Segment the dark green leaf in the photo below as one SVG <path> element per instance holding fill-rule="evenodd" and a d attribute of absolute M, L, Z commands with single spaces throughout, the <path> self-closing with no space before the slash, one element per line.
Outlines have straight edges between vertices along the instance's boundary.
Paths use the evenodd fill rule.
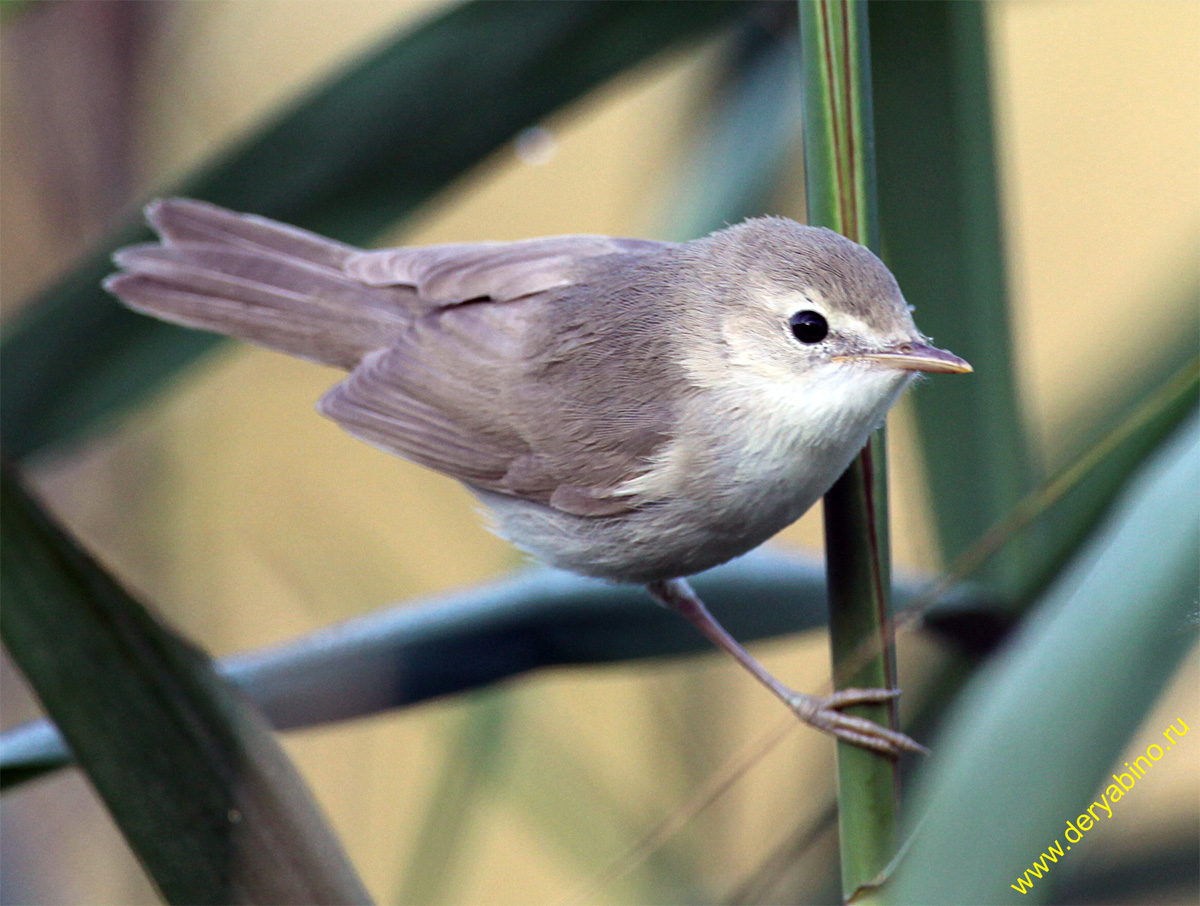
<path fill-rule="evenodd" d="M 916 323 L 940 344 L 969 360 L 976 370 L 971 376 L 926 381 L 914 394 L 927 479 L 932 495 L 942 552 L 948 563 L 1005 516 L 1032 486 L 1030 455 L 1017 403 L 1006 296 L 1004 258 L 995 162 L 984 4 L 915 0 L 903 3 L 875 2 L 870 6 L 880 213 L 885 258 L 915 310 Z M 1010 595 L 1018 582 L 1026 538 L 1021 538 L 985 567 L 979 578 Z"/>
<path fill-rule="evenodd" d="M 668 47 L 710 32 L 742 8 L 731 2 L 644 3 L 627 0 L 579 0 L 569 3 L 475 1 L 448 11 L 355 64 L 173 191 L 279 219 L 355 243 L 367 242 L 517 134 L 600 83 Z M 172 326 L 125 310 L 99 288 L 112 267 L 109 256 L 119 246 L 150 238 L 145 228 L 133 224 L 112 237 L 68 277 L 37 300 L 9 330 L 0 351 L 0 428 L 7 455 L 19 458 L 78 435 L 102 417 L 131 404 L 218 341 L 218 337 Z"/>
<path fill-rule="evenodd" d="M 171 903 L 363 903 L 369 899 L 339 844 L 324 823 L 308 791 L 261 718 L 214 670 L 206 657 L 158 623 L 57 527 L 6 471 L 3 478 L 0 549 L 0 584 L 4 599 L 0 630 L 6 647 L 59 727 L 133 850 L 164 897 Z"/>

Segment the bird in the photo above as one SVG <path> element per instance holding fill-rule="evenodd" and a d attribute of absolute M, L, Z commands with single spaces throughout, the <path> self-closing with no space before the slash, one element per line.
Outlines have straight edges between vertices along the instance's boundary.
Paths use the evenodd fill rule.
<path fill-rule="evenodd" d="M 536 558 L 574 573 L 645 586 L 654 599 L 681 614 L 779 697 L 801 720 L 844 741 L 894 757 L 924 748 L 905 734 L 843 711 L 849 706 L 893 699 L 895 689 L 842 689 L 826 697 L 794 691 L 780 682 L 718 624 L 686 578 L 748 552 L 796 520 L 831 487 L 918 372 L 968 373 L 972 366 L 921 335 L 894 276 L 872 251 L 833 231 L 774 216 L 757 217 L 683 243 L 586 235 L 365 250 L 289 225 L 188 198 L 154 200 L 144 212 L 159 241 L 119 249 L 104 287 L 132 309 L 175 324 L 221 333 L 348 372 L 316 408 L 351 434 L 381 449 L 459 480 L 485 505 L 497 533 Z"/>

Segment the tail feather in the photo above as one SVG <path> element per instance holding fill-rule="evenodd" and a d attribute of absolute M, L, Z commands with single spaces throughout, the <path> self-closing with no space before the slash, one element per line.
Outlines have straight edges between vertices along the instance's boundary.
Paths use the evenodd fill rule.
<path fill-rule="evenodd" d="M 234 336 L 303 358 L 351 369 L 371 350 L 386 346 L 410 319 L 412 290 L 404 287 L 369 287 L 344 273 L 343 265 L 359 249 L 292 227 L 192 200 L 174 199 L 152 203 L 147 209 L 147 218 L 163 242 L 122 248 L 113 259 L 122 271 L 109 277 L 104 286 L 132 308 L 172 322 Z"/>
<path fill-rule="evenodd" d="M 356 247 L 335 241 L 299 228 L 255 215 L 238 213 L 210 203 L 184 198 L 154 200 L 148 205 L 145 212 L 148 221 L 167 245 L 195 242 L 263 250 L 341 270 L 348 258 L 362 251 Z"/>

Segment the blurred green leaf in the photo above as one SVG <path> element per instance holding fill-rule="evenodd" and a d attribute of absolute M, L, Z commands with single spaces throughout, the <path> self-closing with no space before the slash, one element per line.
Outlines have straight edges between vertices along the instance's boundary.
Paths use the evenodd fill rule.
<path fill-rule="evenodd" d="M 703 896 L 695 867 L 681 850 L 689 849 L 685 844 L 653 847 L 628 871 L 613 872 L 614 861 L 627 854 L 631 840 L 641 839 L 647 824 L 652 822 L 662 801 L 630 803 L 627 796 L 608 779 L 611 775 L 591 767 L 583 753 L 545 721 L 529 721 L 515 740 L 508 774 L 514 780 L 505 788 L 509 799 L 529 824 L 571 867 L 574 875 L 590 886 L 598 882 L 604 887 L 604 896 L 631 903 L 700 902 Z M 579 899 L 598 899 L 591 891 L 577 891 Z"/>
<path fill-rule="evenodd" d="M 1105 785 L 1114 763 L 1196 637 L 1196 593 L 1200 576 L 1200 421 L 1195 414 L 1133 482 L 1104 525 L 1055 584 L 1007 650 L 987 665 L 958 700 L 918 790 L 912 814 L 922 816 L 920 828 L 887 896 L 893 903 L 940 903 L 1044 901 L 1053 888 L 1034 879 L 1032 891 L 1022 895 L 1011 887 Z M 1166 758 L 1190 758 L 1187 753 L 1165 752 Z M 1117 803 L 1112 820 L 1121 820 Z"/>
<path fill-rule="evenodd" d="M 409 852 L 396 903 L 422 906 L 462 900 L 452 886 L 461 873 L 456 870 L 478 811 L 479 798 L 502 768 L 513 715 L 513 696 L 486 692 L 467 705 L 467 711 L 453 733 L 422 817 L 416 840 Z"/>
<path fill-rule="evenodd" d="M 1076 434 L 1084 435 L 1091 446 L 1119 430 L 1112 450 L 1100 462 L 1067 491 L 1045 515 L 1046 533 L 1040 537 L 1041 543 L 1027 554 L 1026 566 L 1017 592 L 1026 600 L 1043 590 L 1109 509 L 1128 477 L 1169 437 L 1200 402 L 1200 359 L 1196 355 L 1195 337 L 1184 335 L 1172 342 L 1164 342 L 1161 354 L 1145 370 L 1128 377 L 1120 392 L 1105 395 L 1107 410 L 1102 417 L 1089 419 L 1089 428 L 1075 427 Z M 1198 286 L 1192 300 L 1200 299 Z"/>
<path fill-rule="evenodd" d="M 219 671 L 241 688 L 262 710 L 277 729 L 289 729 L 354 718 L 476 688 L 532 670 L 561 665 L 617 662 L 639 658 L 700 652 L 715 655 L 710 643 L 678 615 L 654 604 L 641 586 L 612 584 L 542 568 L 482 587 L 367 614 L 274 647 L 233 657 L 218 664 Z M 818 562 L 759 550 L 694 578 L 694 585 L 722 624 L 744 643 L 819 627 L 827 620 L 823 570 Z M 0 779 L 6 787 L 38 762 L 59 767 L 69 758 L 51 724 L 40 722 L 13 729 L 0 736 Z M 908 579 L 896 587 L 897 603 L 911 600 L 925 585 Z"/>
<path fill-rule="evenodd" d="M 53 523 L 7 471 L 3 475 L 0 546 L 0 584 L 4 599 L 0 628 L 4 644 L 59 727 L 135 853 L 164 897 L 171 903 L 364 903 L 370 899 L 303 783 L 261 718 L 217 675 L 206 657 L 158 623 Z"/>
<path fill-rule="evenodd" d="M 701 113 L 701 123 L 683 148 L 670 204 L 666 207 L 664 237 L 685 242 L 750 217 L 770 213 L 764 208 L 773 188 L 780 182 L 800 134 L 800 52 L 793 25 L 787 29 L 787 38 L 766 32 L 751 19 L 745 25 L 727 68 Z"/>
<path fill-rule="evenodd" d="M 1027 532 L 1029 525 L 1053 526 L 1055 530 L 1042 535 L 1036 547 L 1026 547 L 1025 573 L 1018 578 L 1016 598 L 983 597 L 973 602 L 962 598 L 938 603 L 923 614 L 923 626 L 955 642 L 958 653 L 928 686 L 932 694 L 921 702 L 911 721 L 915 732 L 923 738 L 930 736 L 953 698 L 984 655 L 994 650 L 1016 623 L 1018 615 L 1052 582 L 1109 509 L 1133 474 L 1196 407 L 1200 399 L 1200 369 L 1191 347 L 1183 351 L 1191 358 L 1166 380 L 1146 386 L 1143 397 L 1120 405 L 1122 421 L 1081 451 L 1052 479 L 1023 500 L 967 552 L 954 567 L 970 577 L 975 571 L 962 561 L 987 556 L 990 549 L 999 549 Z M 954 581 L 943 578 L 938 584 L 953 588 Z"/>
<path fill-rule="evenodd" d="M 1033 485 L 1030 455 L 1018 406 L 1008 311 L 989 81 L 985 4 L 914 0 L 903 3 L 874 2 L 870 5 L 873 84 L 884 257 L 916 311 L 917 324 L 940 344 L 969 360 L 976 371 L 967 377 L 928 380 L 913 393 L 924 459 L 944 561 L 951 562 L 1008 513 Z M 1034 545 L 1023 536 L 986 566 L 977 578 L 1010 595 L 1022 576 L 1023 550 Z"/>
<path fill-rule="evenodd" d="M 1090 865 L 1075 871 L 1070 863 L 1063 864 L 1062 879 L 1057 876 L 1049 879 L 1053 891 L 1051 902 L 1064 904 L 1200 902 L 1200 833 L 1194 823 L 1186 832 L 1173 834 L 1166 840 L 1154 840 L 1153 849 L 1116 847 L 1102 859 L 1092 859 Z"/>
<path fill-rule="evenodd" d="M 370 55 L 307 95 L 290 110 L 171 191 L 283 220 L 354 243 L 365 243 L 529 126 L 611 77 L 669 47 L 704 36 L 744 8 L 733 2 L 593 0 L 560 3 L 514 0 L 504 3 L 477 1 L 454 7 Z M 120 246 L 151 238 L 140 220 L 119 231 L 66 278 L 35 301 L 9 329 L 0 350 L 0 428 L 7 456 L 20 458 L 79 435 L 99 419 L 133 403 L 220 340 L 216 336 L 180 328 L 128 311 L 100 289 L 100 282 L 111 270 L 110 253 Z"/>
<path fill-rule="evenodd" d="M 1116 428 L 1160 388 L 1170 383 L 1190 364 L 1195 371 L 1198 351 L 1196 337 L 1186 330 L 1175 330 L 1155 338 L 1151 354 L 1130 354 L 1132 350 L 1121 350 L 1089 387 L 1090 394 L 1082 398 L 1073 410 L 1065 414 L 1055 439 L 1058 451 L 1048 465 L 1058 467 L 1076 457 L 1103 436 Z M 1168 286 L 1150 287 L 1128 299 L 1128 304 L 1138 310 L 1162 311 L 1170 315 L 1163 323 L 1179 325 L 1193 323 L 1200 308 L 1200 262 L 1196 262 L 1191 275 L 1169 275 Z M 1166 435 L 1171 433 L 1182 418 L 1176 418 Z M 1198 235 L 1195 246 L 1200 246 Z"/>
<path fill-rule="evenodd" d="M 1006 629 L 1012 624 L 1014 612 L 1047 587 L 1112 505 L 1127 481 L 1200 403 L 1200 362 L 1192 348 L 1185 349 L 1187 360 L 1167 379 L 1146 388 L 1142 397 L 1118 407 L 1122 420 L 1084 449 L 1051 480 L 1028 496 L 969 550 L 963 559 L 987 558 L 989 550 L 1000 549 L 1037 522 L 1054 528 L 1026 558 L 1026 573 L 1019 579 L 1017 599 L 991 599 L 984 610 L 975 611 L 977 617 L 991 619 L 994 628 Z M 977 627 L 959 617 L 969 617 L 961 599 L 939 604 L 925 613 L 925 624 L 984 652 L 992 646 L 971 644 L 970 635 Z M 975 572 L 969 565 L 955 564 L 969 576 Z"/>

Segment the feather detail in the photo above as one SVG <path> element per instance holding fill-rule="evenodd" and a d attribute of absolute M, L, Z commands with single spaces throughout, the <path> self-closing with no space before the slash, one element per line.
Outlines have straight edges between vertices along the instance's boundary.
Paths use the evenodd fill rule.
<path fill-rule="evenodd" d="M 620 239 L 601 236 L 578 235 L 534 239 L 503 243 L 492 242 L 392 249 L 363 252 L 351 256 L 345 266 L 346 272 L 370 286 L 412 285 L 425 305 L 440 306 L 476 300 L 507 301 L 560 288 L 573 283 L 580 262 L 601 256 L 659 249 L 669 244 L 646 240 Z"/>
<path fill-rule="evenodd" d="M 239 337 L 292 355 L 348 369 L 353 368 L 369 350 L 385 347 L 408 321 L 413 297 L 412 290 L 367 287 L 345 274 L 340 265 L 356 251 L 352 247 L 291 227 L 183 198 L 152 203 L 146 215 L 164 243 L 139 245 L 120 250 L 113 258 L 122 271 L 105 280 L 105 287 L 130 307 L 171 322 Z"/>

